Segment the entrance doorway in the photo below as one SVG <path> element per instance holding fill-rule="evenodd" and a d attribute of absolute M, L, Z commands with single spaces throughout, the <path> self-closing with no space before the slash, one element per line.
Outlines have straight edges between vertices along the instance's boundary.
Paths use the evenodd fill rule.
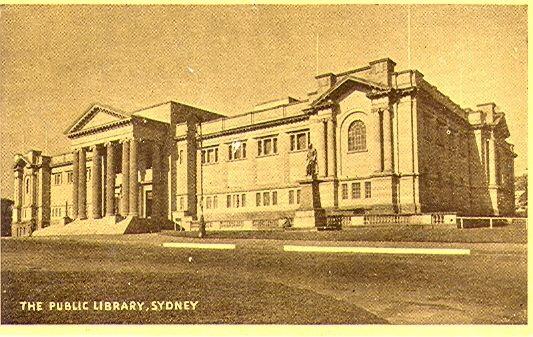
<path fill-rule="evenodd" d="M 144 206 L 145 212 L 145 218 L 151 218 L 152 210 L 152 191 L 146 191 L 145 194 L 145 208 Z"/>

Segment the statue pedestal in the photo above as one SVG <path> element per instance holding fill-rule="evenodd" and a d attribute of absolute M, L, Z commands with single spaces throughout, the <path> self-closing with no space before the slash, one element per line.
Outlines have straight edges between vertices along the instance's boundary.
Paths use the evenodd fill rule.
<path fill-rule="evenodd" d="M 293 224 L 293 228 L 313 228 L 326 226 L 326 215 L 325 210 L 320 206 L 319 181 L 315 179 L 308 178 L 299 182 L 301 187 L 300 198 L 300 208 L 296 211 Z"/>

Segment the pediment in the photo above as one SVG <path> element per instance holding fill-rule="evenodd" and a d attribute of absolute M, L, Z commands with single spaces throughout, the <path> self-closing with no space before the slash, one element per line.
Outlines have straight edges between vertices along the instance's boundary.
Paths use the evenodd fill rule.
<path fill-rule="evenodd" d="M 87 130 L 106 125 L 129 118 L 129 116 L 123 113 L 112 110 L 98 105 L 94 105 L 81 116 L 67 129 L 66 134 Z"/>
<path fill-rule="evenodd" d="M 16 155 L 15 156 L 15 163 L 13 166 L 14 169 L 21 168 L 32 164 L 23 156 L 24 155 L 18 154 Z"/>
<path fill-rule="evenodd" d="M 362 78 L 352 76 L 348 76 L 337 82 L 334 86 L 318 97 L 313 103 L 313 105 L 317 105 L 325 101 L 329 100 L 338 101 L 342 100 L 349 95 L 355 91 L 358 91 L 366 94 L 376 90 L 380 91 L 383 90 L 387 90 L 388 88 L 382 85 Z"/>

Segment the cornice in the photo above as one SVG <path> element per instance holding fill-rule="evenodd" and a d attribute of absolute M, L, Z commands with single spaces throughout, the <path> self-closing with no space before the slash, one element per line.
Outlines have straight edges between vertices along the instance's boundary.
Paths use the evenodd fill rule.
<path fill-rule="evenodd" d="M 306 120 L 310 117 L 306 114 L 303 115 L 293 116 L 265 122 L 256 124 L 249 125 L 232 129 L 220 131 L 214 133 L 201 135 L 201 139 L 208 139 L 234 134 L 252 131 L 265 128 L 269 128 L 290 123 L 293 123 Z M 188 135 L 184 135 L 173 138 L 177 141 L 186 139 Z"/>
<path fill-rule="evenodd" d="M 87 129 L 74 132 L 68 134 L 67 137 L 72 139 L 73 138 L 77 138 L 81 136 L 91 134 L 95 134 L 105 130 L 113 129 L 119 127 L 133 123 L 132 122 L 132 118 L 127 118 L 129 119 L 125 119 L 116 121 L 106 124 Z"/>

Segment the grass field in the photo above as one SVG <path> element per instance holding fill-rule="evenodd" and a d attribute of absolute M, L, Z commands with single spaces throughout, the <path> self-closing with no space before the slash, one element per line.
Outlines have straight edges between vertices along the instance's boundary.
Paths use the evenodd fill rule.
<path fill-rule="evenodd" d="M 75 238 L 37 239 L 2 239 L 2 323 L 244 323 L 313 324 L 372 324 L 381 323 L 414 324 L 448 323 L 523 324 L 527 322 L 527 269 L 525 244 L 522 251 L 509 251 L 500 244 L 492 250 L 465 256 L 402 256 L 290 253 L 272 249 L 257 250 L 240 248 L 232 251 L 205 251 L 163 248 L 157 246 L 88 242 Z M 199 301 L 197 311 L 148 311 L 144 312 L 116 311 L 59 312 L 55 311 L 31 312 L 20 310 L 19 301 L 121 301 L 188 300 Z M 130 236 L 142 242 L 144 236 Z"/>
<path fill-rule="evenodd" d="M 479 243 L 527 243 L 527 228 L 522 225 L 514 225 L 491 228 L 474 228 L 464 229 L 423 226 L 391 226 L 348 228 L 341 231 L 304 231 L 300 230 L 276 231 L 214 231 L 208 232 L 208 237 L 213 238 L 244 239 L 302 240 L 361 241 L 420 242 Z M 197 232 L 187 232 L 165 231 L 161 234 L 183 237 L 197 237 Z"/>

